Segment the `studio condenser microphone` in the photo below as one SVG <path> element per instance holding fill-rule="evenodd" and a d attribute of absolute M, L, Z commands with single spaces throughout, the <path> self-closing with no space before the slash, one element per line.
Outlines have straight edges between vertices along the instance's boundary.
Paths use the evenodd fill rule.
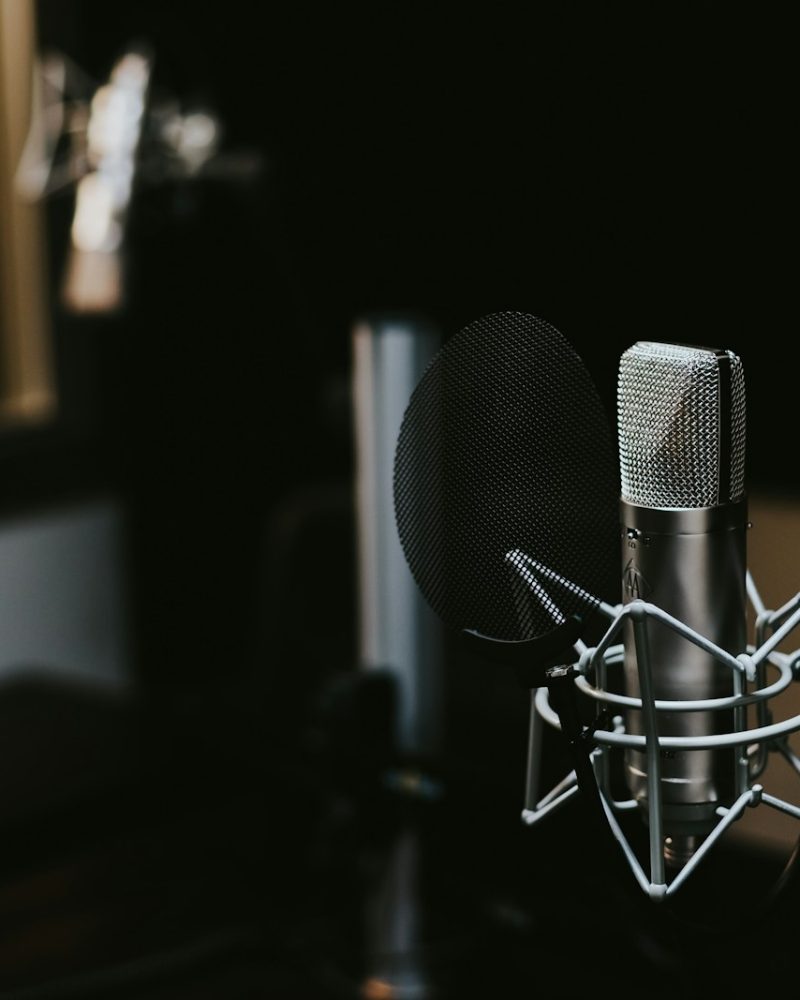
<path fill-rule="evenodd" d="M 768 788 L 768 759 L 776 751 L 800 777 L 800 759 L 786 740 L 800 729 L 800 715 L 773 719 L 772 702 L 800 677 L 800 648 L 791 654 L 780 648 L 800 626 L 800 591 L 778 609 L 767 608 L 746 565 L 745 385 L 741 360 L 730 350 L 645 341 L 634 343 L 620 358 L 617 383 L 618 451 L 598 392 L 578 355 L 554 327 L 532 315 L 510 312 L 486 315 L 447 339 L 420 377 L 405 410 L 395 451 L 393 491 L 398 535 L 412 575 L 434 612 L 487 664 L 511 667 L 530 700 L 529 736 L 521 821 L 532 828 L 577 797 L 615 868 L 618 860 L 653 903 L 675 898 L 730 828 L 750 809 L 761 806 L 800 821 L 800 806 Z M 541 789 L 544 726 L 559 730 L 568 770 L 547 792 Z M 764 900 L 769 904 L 792 883 L 800 864 L 800 841 Z M 753 612 L 753 640 L 748 641 L 748 606 Z"/>
<path fill-rule="evenodd" d="M 745 387 L 741 359 L 728 350 L 641 341 L 622 353 L 618 375 L 618 425 L 620 453 L 623 604 L 639 599 L 649 603 L 735 656 L 746 648 L 746 604 Z M 652 697 L 660 703 L 657 720 L 658 738 L 710 736 L 732 729 L 731 711 L 685 709 L 685 702 L 704 703 L 733 695 L 732 669 L 675 630 L 657 622 L 647 632 Z M 685 864 L 718 821 L 717 811 L 734 800 L 737 747 L 662 749 L 659 753 L 665 863 L 677 869 Z M 648 813 L 648 759 L 644 749 L 629 746 L 624 755 L 625 782 L 646 818 Z M 626 620 L 623 634 L 626 695 L 642 698 L 632 619 Z M 630 708 L 625 715 L 627 733 L 647 734 L 643 710 Z"/>

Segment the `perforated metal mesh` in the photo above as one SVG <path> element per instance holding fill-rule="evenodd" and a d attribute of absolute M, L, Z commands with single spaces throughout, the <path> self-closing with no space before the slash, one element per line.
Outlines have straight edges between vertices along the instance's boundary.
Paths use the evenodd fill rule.
<path fill-rule="evenodd" d="M 446 623 L 496 639 L 515 640 L 543 636 L 569 615 L 585 612 L 592 602 L 587 593 L 615 603 L 618 595 L 618 466 L 615 445 L 598 393 L 579 356 L 555 328 L 532 315 L 509 312 L 489 315 L 471 324 L 447 341 L 416 386 L 403 420 L 395 454 L 394 495 L 398 532 L 410 569 L 428 602 Z"/>
<path fill-rule="evenodd" d="M 744 490 L 745 454 L 745 387 L 741 360 L 730 351 L 726 352 L 731 361 L 731 412 L 725 416 L 729 427 L 721 420 L 719 370 L 714 350 L 642 341 L 632 346 L 621 356 L 618 379 L 618 417 L 621 488 L 624 499 L 645 507 L 700 508 L 740 499 Z M 720 465 L 723 446 L 721 433 L 730 434 L 730 480 L 720 485 Z"/>

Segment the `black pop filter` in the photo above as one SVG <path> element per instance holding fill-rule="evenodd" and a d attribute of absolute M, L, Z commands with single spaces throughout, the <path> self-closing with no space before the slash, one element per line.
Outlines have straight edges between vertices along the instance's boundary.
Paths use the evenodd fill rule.
<path fill-rule="evenodd" d="M 548 646 L 572 645 L 599 599 L 617 603 L 619 587 L 618 464 L 615 443 L 601 400 L 581 359 L 557 329 L 537 317 L 516 311 L 485 315 L 449 339 L 433 359 L 413 392 L 403 419 L 395 453 L 394 478 L 395 513 L 401 543 L 412 574 L 429 604 L 447 625 L 494 641 L 499 648 L 542 642 Z"/>
<path fill-rule="evenodd" d="M 604 849 L 604 872 L 624 867 L 623 855 L 611 834 L 590 755 L 593 748 L 592 728 L 585 726 L 578 706 L 574 676 L 575 643 L 587 633 L 595 610 L 617 604 L 620 588 L 619 529 L 619 467 L 615 442 L 598 392 L 580 357 L 555 327 L 534 316 L 515 311 L 485 315 L 450 338 L 433 358 L 413 392 L 402 421 L 395 452 L 393 499 L 399 536 L 410 570 L 428 603 L 445 623 L 461 632 L 487 659 L 514 665 L 525 688 L 547 688 L 585 806 L 582 829 L 594 845 L 593 864 Z"/>

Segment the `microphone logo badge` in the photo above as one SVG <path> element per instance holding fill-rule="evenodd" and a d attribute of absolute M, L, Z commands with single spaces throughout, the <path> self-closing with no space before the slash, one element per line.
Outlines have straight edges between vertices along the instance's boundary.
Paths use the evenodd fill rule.
<path fill-rule="evenodd" d="M 651 588 L 647 581 L 635 564 L 632 557 L 625 566 L 623 573 L 623 584 L 625 592 L 633 599 L 647 599 L 651 592 Z"/>

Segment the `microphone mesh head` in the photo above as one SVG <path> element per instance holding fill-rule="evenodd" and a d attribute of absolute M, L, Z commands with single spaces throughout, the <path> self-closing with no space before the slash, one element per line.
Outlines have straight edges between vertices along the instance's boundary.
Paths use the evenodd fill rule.
<path fill-rule="evenodd" d="M 646 507 L 687 509 L 714 506 L 741 499 L 744 493 L 745 451 L 745 387 L 741 361 L 735 354 L 704 348 L 640 341 L 621 356 L 618 380 L 618 423 L 622 498 L 629 502 Z M 730 365 L 730 402 L 721 388 L 720 352 L 728 357 Z"/>

